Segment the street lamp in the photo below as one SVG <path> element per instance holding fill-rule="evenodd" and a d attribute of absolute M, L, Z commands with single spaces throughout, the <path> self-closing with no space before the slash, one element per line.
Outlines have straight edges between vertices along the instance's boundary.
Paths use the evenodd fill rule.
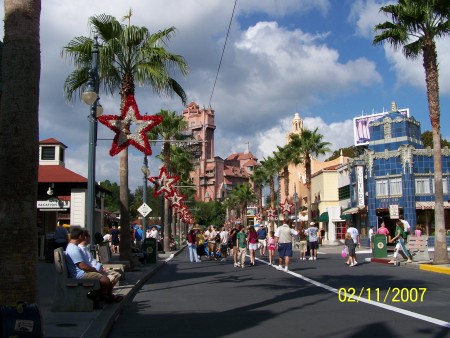
<path fill-rule="evenodd" d="M 297 217 L 298 213 L 297 215 L 297 207 L 298 195 L 296 191 L 296 183 L 294 186 L 294 193 L 293 197 L 294 203 L 295 222 L 296 229 L 298 228 Z"/>
<path fill-rule="evenodd" d="M 95 174 L 96 154 L 97 132 L 97 117 L 101 115 L 103 111 L 102 106 L 98 103 L 99 99 L 98 93 L 99 89 L 98 60 L 99 49 L 98 48 L 98 37 L 95 35 L 92 53 L 92 66 L 90 70 L 86 89 L 82 94 L 82 99 L 86 104 L 90 106 L 90 113 L 88 117 L 89 125 L 89 140 L 88 163 L 88 172 L 87 203 L 87 229 L 91 235 L 93 235 L 95 219 Z"/>
<path fill-rule="evenodd" d="M 148 162 L 147 155 L 145 155 L 144 158 L 143 165 L 141 168 L 141 170 L 144 176 L 143 177 L 143 203 L 147 204 L 147 184 L 148 178 L 150 175 L 150 171 L 148 166 Z M 146 231 L 146 216 L 143 216 L 142 223 L 142 228 L 143 234 L 142 243 L 144 239 Z"/>

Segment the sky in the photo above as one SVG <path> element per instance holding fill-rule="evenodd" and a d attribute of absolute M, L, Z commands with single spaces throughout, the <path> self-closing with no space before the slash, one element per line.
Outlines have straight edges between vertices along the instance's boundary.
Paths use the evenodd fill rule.
<path fill-rule="evenodd" d="M 278 146 L 284 146 L 295 112 L 303 119 L 305 128 L 318 129 L 333 150 L 353 145 L 353 117 L 389 111 L 393 100 L 399 108 L 409 108 L 412 116 L 421 123 L 422 131 L 431 130 L 426 97 L 426 89 L 422 59 L 406 60 L 401 51 L 386 45 L 373 46 L 374 26 L 389 19 L 378 11 L 387 1 L 376 0 L 237 0 L 235 11 L 213 95 L 212 91 L 232 14 L 235 0 L 120 0 L 72 1 L 46 0 L 42 2 L 41 23 L 41 66 L 39 120 L 39 139 L 55 138 L 67 146 L 65 163 L 67 168 L 86 177 L 88 169 L 88 119 L 89 109 L 78 97 L 72 102 L 65 102 L 63 90 L 64 81 L 73 68 L 69 60 L 61 56 L 61 50 L 73 37 L 90 35 L 88 17 L 106 13 L 120 20 L 132 9 L 131 24 L 147 27 L 151 33 L 173 26 L 178 30 L 167 46 L 168 51 L 183 56 L 190 69 L 188 76 L 174 75 L 187 94 L 189 102 L 195 102 L 202 107 L 211 106 L 215 113 L 215 155 L 225 158 L 231 154 L 249 149 L 260 160 L 271 155 Z M 450 37 L 437 41 L 440 76 L 441 130 L 444 138 L 450 139 Z M 99 123 L 98 132 L 96 181 L 108 180 L 119 183 L 119 154 L 111 158 L 109 151 L 114 133 Z M 137 87 L 135 98 L 141 114 L 156 114 L 162 109 L 175 111 L 180 114 L 184 108 L 178 97 L 160 97 L 149 88 Z M 143 154 L 131 147 L 129 158 L 129 186 L 132 191 L 143 183 L 141 171 Z M 100 100 L 106 115 L 119 115 L 120 94 L 109 96 L 100 92 Z M 148 159 L 152 177 L 156 176 L 161 162 L 154 157 L 160 153 L 160 146 L 153 146 L 153 155 Z M 4 17 L 4 9 L 2 5 L 0 15 Z"/>

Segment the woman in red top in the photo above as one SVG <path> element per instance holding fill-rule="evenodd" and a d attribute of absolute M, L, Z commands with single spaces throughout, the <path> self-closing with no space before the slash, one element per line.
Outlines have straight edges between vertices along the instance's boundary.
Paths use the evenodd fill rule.
<path fill-rule="evenodd" d="M 247 236 L 248 246 L 250 253 L 250 266 L 254 266 L 255 264 L 255 257 L 256 251 L 258 248 L 258 236 L 256 231 L 255 230 L 254 226 L 250 226 L 248 232 Z"/>

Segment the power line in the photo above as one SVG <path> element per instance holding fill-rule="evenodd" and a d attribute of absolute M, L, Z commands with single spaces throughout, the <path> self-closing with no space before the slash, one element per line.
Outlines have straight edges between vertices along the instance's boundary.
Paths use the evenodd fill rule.
<path fill-rule="evenodd" d="M 212 90 L 209 102 L 209 108 L 211 108 L 211 103 L 214 92 L 214 91 L 218 77 L 222 62 L 226 46 L 230 30 L 237 2 L 237 0 L 235 0 L 235 1 L 232 13 L 230 20 L 228 29 L 225 41 L 222 52 L 216 75 Z"/>

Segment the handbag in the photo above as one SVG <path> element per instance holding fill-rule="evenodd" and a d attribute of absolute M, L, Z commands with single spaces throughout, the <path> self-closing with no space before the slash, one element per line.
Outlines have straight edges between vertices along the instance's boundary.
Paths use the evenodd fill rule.
<path fill-rule="evenodd" d="M 347 246 L 345 246 L 342 248 L 341 255 L 344 259 L 345 258 L 348 256 L 348 250 Z"/>

